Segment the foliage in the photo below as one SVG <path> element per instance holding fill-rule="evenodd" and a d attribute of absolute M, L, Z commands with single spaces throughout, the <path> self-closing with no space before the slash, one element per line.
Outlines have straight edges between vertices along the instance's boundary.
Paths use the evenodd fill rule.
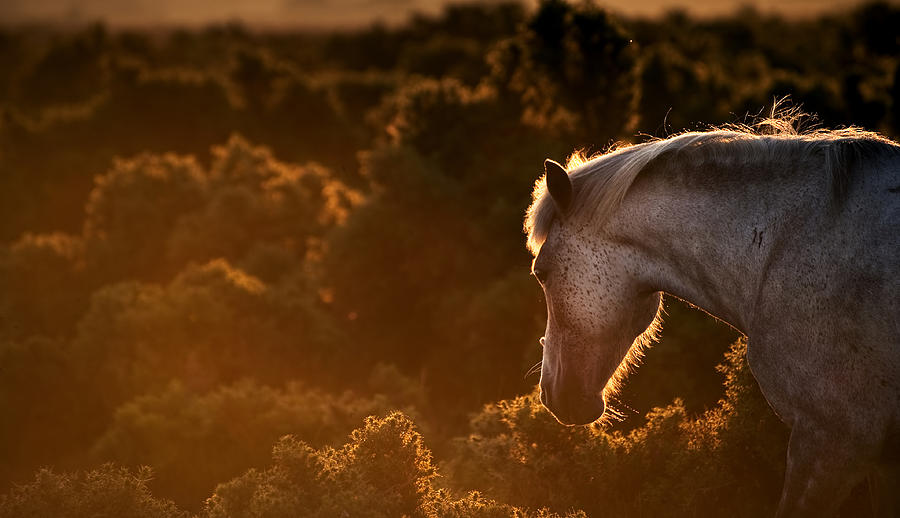
<path fill-rule="evenodd" d="M 760 394 L 745 362 L 746 343 L 740 340 L 733 345 L 719 371 L 725 374 L 726 393 L 718 406 L 695 418 L 688 415 L 681 400 L 648 413 L 646 424 L 626 433 L 604 429 L 600 426 L 567 428 L 560 426 L 540 404 L 536 393 L 490 405 L 472 419 L 472 434 L 457 441 L 458 453 L 449 464 L 457 483 L 482 488 L 490 497 L 516 505 L 565 509 L 570 506 L 581 507 L 591 516 L 695 515 L 762 516 L 773 513 L 783 474 L 787 432 Z"/>
<path fill-rule="evenodd" d="M 152 465 L 156 475 L 149 485 L 154 490 L 194 507 L 210 494 L 217 483 L 235 477 L 250 468 L 265 465 L 271 444 L 283 435 L 294 434 L 313 446 L 339 444 L 353 428 L 367 416 L 388 413 L 391 409 L 404 407 L 411 412 L 416 399 L 415 386 L 392 369 L 386 367 L 379 370 L 368 385 L 369 397 L 346 392 L 337 395 L 293 382 L 282 389 L 261 386 L 251 381 L 219 386 L 208 393 L 191 392 L 181 382 L 173 382 L 161 392 L 140 396 L 116 409 L 113 422 L 94 446 L 92 456 L 96 459 L 129 466 Z"/>
<path fill-rule="evenodd" d="M 80 307 L 90 295 L 85 276 L 85 246 L 82 237 L 62 233 L 42 234 L 26 233 L 7 246 L 0 245 L 0 336 L 17 340 L 36 335 L 60 337 L 73 327 L 80 315 Z"/>
<path fill-rule="evenodd" d="M 180 510 L 170 501 L 153 498 L 146 486 L 152 478 L 152 471 L 145 466 L 134 472 L 108 464 L 89 472 L 73 474 L 57 474 L 47 469 L 40 470 L 31 483 L 17 487 L 0 498 L 0 517 L 17 518 L 51 516 L 63 518 L 79 518 L 84 516 L 135 518 L 187 518 L 189 514 Z"/>
<path fill-rule="evenodd" d="M 813 19 L 786 19 L 746 9 L 715 20 L 673 12 L 656 19 L 622 19 L 590 3 L 543 0 L 532 8 L 516 3 L 450 5 L 437 15 L 413 15 L 404 25 L 335 32 L 249 30 L 236 24 L 192 30 L 108 30 L 100 24 L 64 30 L 48 26 L 0 27 L 0 415 L 0 488 L 4 515 L 124 515 L 183 515 L 166 497 L 195 512 L 220 482 L 204 512 L 233 515 L 330 515 L 539 516 L 585 511 L 591 515 L 765 515 L 774 507 L 783 467 L 784 432 L 758 394 L 736 344 L 720 372 L 714 369 L 738 333 L 677 301 L 668 301 L 665 332 L 611 406 L 627 418 L 606 428 L 563 428 L 541 409 L 526 372 L 538 360 L 546 310 L 518 230 L 543 158 L 564 159 L 576 146 L 599 152 L 613 139 L 634 140 L 637 132 L 663 135 L 707 124 L 742 122 L 787 94 L 826 127 L 857 125 L 900 137 L 900 69 L 897 6 L 875 2 Z M 413 417 L 441 462 L 442 477 L 410 418 L 388 412 L 398 409 Z M 342 447 L 346 434 L 368 415 L 389 416 L 370 420 Z M 270 444 L 277 442 L 274 464 L 265 468 Z"/>
<path fill-rule="evenodd" d="M 435 489 L 434 480 L 439 475 L 430 453 L 410 420 L 401 413 L 393 413 L 383 418 L 368 417 L 363 428 L 352 431 L 349 443 L 338 449 L 327 448 L 316 450 L 292 436 L 283 437 L 275 446 L 273 452 L 274 465 L 264 471 L 252 470 L 226 484 L 221 484 L 207 501 L 205 515 L 211 518 L 225 517 L 244 518 L 268 516 L 347 516 L 388 517 L 398 516 L 421 517 L 521 517 L 550 518 L 555 515 L 544 510 L 532 513 L 494 502 L 472 492 L 461 500 L 453 500 L 447 492 Z"/>
<path fill-rule="evenodd" d="M 158 268 L 159 251 L 163 249 L 170 229 L 178 218 L 200 204 L 206 189 L 206 180 L 197 162 L 193 157 L 161 156 L 145 154 L 129 161 L 118 161 L 107 174 L 97 177 L 85 208 L 84 233 L 89 244 L 90 263 L 114 279 L 133 278 L 139 274 L 145 274 Z M 131 261 L 121 261 L 121 257 L 132 257 Z M 141 228 L 141 233 L 135 233 L 134 228 Z"/>
<path fill-rule="evenodd" d="M 517 36 L 498 45 L 490 59 L 492 67 L 491 81 L 504 91 L 518 96 L 524 108 L 523 121 L 544 129 L 560 131 L 579 145 L 605 144 L 609 140 L 630 134 L 635 126 L 634 108 L 640 93 L 637 77 L 637 55 L 632 40 L 618 22 L 604 10 L 589 4 L 573 5 L 561 0 L 542 1 Z"/>
<path fill-rule="evenodd" d="M 106 286 L 94 293 L 89 308 L 79 323 L 72 347 L 83 367 L 98 374 L 96 393 L 114 405 L 144 391 L 161 388 L 174 378 L 197 390 L 207 390 L 221 383 L 229 383 L 249 375 L 265 380 L 282 381 L 307 371 L 304 364 L 323 366 L 334 353 L 327 348 L 338 340 L 339 331 L 331 327 L 312 301 L 293 298 L 304 294 L 278 292 L 258 280 L 218 259 L 201 266 L 191 265 L 165 286 L 133 282 L 125 282 Z M 147 333 L 154 329 L 166 331 L 162 333 Z"/>
<path fill-rule="evenodd" d="M 289 269 L 288 262 L 302 260 L 312 240 L 322 235 L 325 230 L 345 219 L 349 211 L 359 200 L 359 194 L 331 177 L 329 171 L 315 164 L 300 167 L 275 160 L 267 148 L 253 146 L 241 137 L 233 135 L 224 146 L 213 146 L 211 167 L 208 172 L 203 170 L 194 157 L 143 154 L 132 160 L 116 162 L 108 173 L 97 177 L 86 207 L 84 228 L 89 264 L 97 267 L 108 280 L 167 277 L 187 263 L 223 258 L 237 262 L 260 254 L 276 246 L 288 254 L 279 266 Z M 285 271 L 260 270 L 268 278 L 281 276 Z M 139 227 L 143 230 L 138 235 L 132 230 Z M 123 263 L 122 257 L 134 258 Z"/>

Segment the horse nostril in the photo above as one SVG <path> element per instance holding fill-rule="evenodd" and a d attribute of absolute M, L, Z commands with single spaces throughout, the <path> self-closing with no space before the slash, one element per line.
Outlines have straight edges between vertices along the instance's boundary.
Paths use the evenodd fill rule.
<path fill-rule="evenodd" d="M 545 337 L 541 337 L 539 340 L 540 345 L 543 347 L 545 346 Z"/>

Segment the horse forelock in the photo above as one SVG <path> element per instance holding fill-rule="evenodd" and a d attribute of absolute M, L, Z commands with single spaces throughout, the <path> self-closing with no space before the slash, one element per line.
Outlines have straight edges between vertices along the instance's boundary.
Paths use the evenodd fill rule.
<path fill-rule="evenodd" d="M 900 155 L 900 145 L 877 134 L 852 127 L 838 130 L 816 130 L 800 134 L 784 120 L 767 119 L 755 127 L 737 126 L 686 133 L 633 145 L 620 145 L 605 153 L 588 158 L 578 152 L 569 157 L 566 168 L 573 185 L 574 196 L 566 218 L 584 224 L 601 225 L 619 205 L 639 174 L 663 154 L 671 155 L 677 167 L 694 167 L 712 162 L 727 164 L 745 164 L 776 161 L 784 163 L 813 159 L 831 180 L 835 197 L 838 201 L 849 185 L 852 170 L 858 161 L 883 155 Z M 557 210 L 547 190 L 544 175 L 535 182 L 531 204 L 527 210 L 524 225 L 528 248 L 536 257 L 546 239 L 551 227 L 558 217 Z"/>
<path fill-rule="evenodd" d="M 566 218 L 576 220 L 587 216 L 594 221 L 602 221 L 616 208 L 639 173 L 656 157 L 672 148 L 689 145 L 699 133 L 689 133 L 666 139 L 632 145 L 620 144 L 608 152 L 588 158 L 578 151 L 568 158 L 566 168 L 573 185 L 574 197 Z M 546 186 L 546 179 L 544 175 L 535 182 L 532 194 L 532 202 L 527 211 L 524 227 L 527 238 L 527 247 L 533 254 L 537 255 L 558 215 Z"/>

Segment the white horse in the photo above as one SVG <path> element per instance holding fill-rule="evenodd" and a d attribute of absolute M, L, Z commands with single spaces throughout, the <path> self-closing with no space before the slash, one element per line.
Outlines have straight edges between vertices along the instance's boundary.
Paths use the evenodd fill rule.
<path fill-rule="evenodd" d="M 900 146 L 876 134 L 855 129 L 760 135 L 749 130 L 731 129 L 689 133 L 628 147 L 565 168 L 548 159 L 544 176 L 537 182 L 525 224 L 535 275 L 544 289 L 548 311 L 541 372 L 541 401 L 563 424 L 586 424 L 600 418 L 636 350 L 656 331 L 663 292 L 693 303 L 747 335 L 749 365 L 771 407 L 791 429 L 786 475 L 777 517 L 822 517 L 834 514 L 851 489 L 868 475 L 883 496 L 877 505 L 882 516 L 900 514 L 900 226 Z"/>

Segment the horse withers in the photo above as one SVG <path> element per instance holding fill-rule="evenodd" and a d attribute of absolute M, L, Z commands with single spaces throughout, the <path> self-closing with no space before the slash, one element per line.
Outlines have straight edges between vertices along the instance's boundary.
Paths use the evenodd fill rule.
<path fill-rule="evenodd" d="M 537 182 L 525 224 L 535 275 L 544 289 L 548 311 L 541 371 L 541 401 L 563 424 L 586 424 L 600 418 L 635 354 L 657 330 L 663 292 L 688 301 L 735 327 L 747 336 L 749 366 L 770 406 L 791 429 L 784 485 L 777 517 L 822 517 L 834 514 L 853 487 L 867 476 L 882 493 L 877 505 L 880 516 L 900 516 L 900 463 L 888 453 L 897 450 L 900 433 L 900 146 L 876 134 L 854 129 L 762 135 L 739 129 L 693 132 L 619 149 L 566 168 L 548 159 L 544 176 Z"/>

